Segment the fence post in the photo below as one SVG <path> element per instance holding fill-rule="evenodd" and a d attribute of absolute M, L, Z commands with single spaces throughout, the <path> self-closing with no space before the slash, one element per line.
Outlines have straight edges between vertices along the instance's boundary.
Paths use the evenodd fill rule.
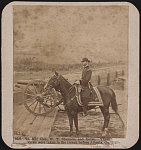
<path fill-rule="evenodd" d="M 124 70 L 122 70 L 122 76 L 124 76 Z"/>
<path fill-rule="evenodd" d="M 118 75 L 118 72 L 116 71 L 115 76 L 117 79 Z"/>
<path fill-rule="evenodd" d="M 98 75 L 98 85 L 100 85 L 101 79 L 100 80 L 100 75 Z"/>
<path fill-rule="evenodd" d="M 123 81 L 122 90 L 124 90 L 125 86 L 125 81 Z"/>
<path fill-rule="evenodd" d="M 108 73 L 107 76 L 107 86 L 111 85 L 110 84 L 110 73 Z"/>

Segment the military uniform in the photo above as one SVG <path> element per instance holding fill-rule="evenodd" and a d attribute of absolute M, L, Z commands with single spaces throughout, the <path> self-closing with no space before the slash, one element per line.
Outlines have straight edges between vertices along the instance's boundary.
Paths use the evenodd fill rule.
<path fill-rule="evenodd" d="M 91 89 L 89 87 L 89 82 L 91 78 L 92 74 L 92 70 L 88 67 L 90 66 L 85 66 L 82 72 L 82 80 L 81 78 L 80 83 L 82 88 L 81 93 L 81 98 L 84 106 L 83 107 L 84 114 L 87 115 L 87 112 L 88 100 L 90 97 L 91 93 Z M 84 61 L 88 61 L 88 62 L 90 61 L 86 58 L 84 58 L 82 62 Z"/>
<path fill-rule="evenodd" d="M 82 78 L 80 82 L 82 83 L 80 83 L 82 87 L 82 88 L 81 96 L 84 97 L 88 97 L 86 98 L 90 97 L 91 90 L 89 88 L 89 84 L 88 84 L 91 78 L 92 74 L 92 70 L 89 69 L 89 66 L 86 67 L 85 66 L 82 72 Z"/>

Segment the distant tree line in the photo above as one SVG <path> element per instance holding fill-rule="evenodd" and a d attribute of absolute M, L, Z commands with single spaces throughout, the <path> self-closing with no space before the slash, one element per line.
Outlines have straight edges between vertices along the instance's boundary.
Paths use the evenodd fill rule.
<path fill-rule="evenodd" d="M 36 60 L 31 57 L 27 57 L 25 58 L 15 59 L 14 62 L 14 71 L 55 71 L 53 70 L 60 71 L 70 71 L 77 70 L 77 71 L 81 69 L 82 67 L 81 63 L 77 64 L 50 64 L 40 61 Z M 96 63 L 94 62 L 90 63 L 91 68 L 96 68 L 109 66 L 116 65 L 124 64 L 125 63 L 121 61 L 113 62 L 109 62 L 107 63 L 98 61 L 100 62 Z"/>

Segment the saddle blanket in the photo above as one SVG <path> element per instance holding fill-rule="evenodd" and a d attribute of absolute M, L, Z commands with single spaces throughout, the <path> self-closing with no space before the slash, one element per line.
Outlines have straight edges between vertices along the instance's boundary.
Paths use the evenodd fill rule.
<path fill-rule="evenodd" d="M 92 100 L 91 98 L 91 101 L 88 102 L 88 106 L 103 106 L 103 102 L 99 91 L 96 86 L 93 86 L 93 88 L 95 92 L 96 95 L 95 96 Z M 76 88 L 76 95 L 77 101 L 80 106 L 83 106 L 83 101 L 82 103 L 80 94 L 79 85 L 74 87 Z"/>

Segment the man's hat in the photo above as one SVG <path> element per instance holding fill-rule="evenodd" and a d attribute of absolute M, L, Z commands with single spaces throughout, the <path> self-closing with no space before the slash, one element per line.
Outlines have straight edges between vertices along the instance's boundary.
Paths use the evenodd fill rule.
<path fill-rule="evenodd" d="M 83 62 L 89 62 L 91 61 L 87 59 L 89 58 L 84 58 L 80 61 Z"/>

